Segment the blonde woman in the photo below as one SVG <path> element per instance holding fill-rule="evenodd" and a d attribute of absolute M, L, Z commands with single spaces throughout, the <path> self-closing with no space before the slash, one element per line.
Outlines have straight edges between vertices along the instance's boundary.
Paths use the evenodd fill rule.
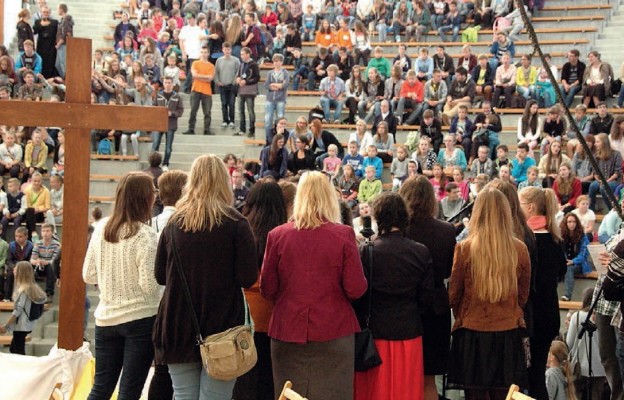
<path fill-rule="evenodd" d="M 367 156 L 368 147 L 371 145 L 374 145 L 374 141 L 373 137 L 371 133 L 368 129 L 365 121 L 360 119 L 356 124 L 356 131 L 350 134 L 348 143 L 356 142 L 358 146 L 358 153 L 365 157 Z"/>
<path fill-rule="evenodd" d="M 514 236 L 514 225 L 508 200 L 498 189 L 485 188 L 477 197 L 470 223 L 470 232 L 467 239 L 455 248 L 454 262 L 450 280 L 449 299 L 455 318 L 451 351 L 453 361 L 450 365 L 449 382 L 465 389 L 466 399 L 504 398 L 510 384 L 515 383 L 522 387 L 527 387 L 527 377 L 523 341 L 525 327 L 523 307 L 528 300 L 531 278 L 531 263 L 526 245 Z"/>
<path fill-rule="evenodd" d="M 295 199 L 292 221 L 274 229 L 268 235 L 264 261 L 261 272 L 260 289 L 263 296 L 274 303 L 273 315 L 269 325 L 275 392 L 279 392 L 286 380 L 291 380 L 295 391 L 310 399 L 347 399 L 353 396 L 354 360 L 354 333 L 361 330 L 350 302 L 365 294 L 367 285 L 352 228 L 341 224 L 340 211 L 334 188 L 325 175 L 319 172 L 307 172 L 300 181 Z M 304 243 L 315 243 L 311 247 Z"/>
<path fill-rule="evenodd" d="M 533 308 L 533 335 L 530 340 L 531 365 L 528 370 L 529 376 L 529 393 L 531 397 L 542 399 L 548 398 L 544 377 L 548 351 L 552 340 L 558 335 L 560 326 L 560 319 L 557 288 L 559 278 L 563 277 L 567 269 L 565 255 L 563 251 L 561 235 L 555 216 L 558 210 L 558 202 L 553 189 L 542 189 L 534 187 L 525 187 L 518 192 L 520 207 L 535 237 L 537 253 L 537 259 L 532 266 L 532 289 L 529 299 Z"/>
<path fill-rule="evenodd" d="M 222 160 L 214 155 L 202 155 L 194 161 L 182 196 L 176 205 L 177 209 L 162 233 L 156 254 L 155 275 L 158 283 L 166 287 L 154 328 L 154 341 L 156 364 L 168 364 L 176 399 L 196 399 L 229 400 L 236 380 L 221 381 L 210 378 L 203 368 L 195 339 L 195 334 L 189 313 L 190 307 L 184 295 L 179 295 L 184 291 L 173 253 L 174 246 L 179 253 L 180 265 L 185 274 L 203 337 L 220 332 L 245 323 L 245 302 L 241 288 L 249 288 L 256 282 L 258 269 L 254 235 L 247 220 L 232 207 L 233 196 L 226 167 Z"/>

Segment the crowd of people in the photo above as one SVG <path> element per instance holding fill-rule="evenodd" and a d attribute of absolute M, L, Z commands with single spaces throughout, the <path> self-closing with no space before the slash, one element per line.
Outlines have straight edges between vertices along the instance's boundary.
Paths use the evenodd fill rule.
<path fill-rule="evenodd" d="M 89 399 L 109 399 L 119 379 L 119 397 L 138 398 L 152 364 L 156 365 L 149 399 L 274 399 L 287 379 L 296 391 L 311 399 L 438 399 L 437 375 L 448 375 L 448 388 L 464 389 L 467 399 L 502 399 L 514 383 L 537 399 L 584 398 L 587 385 L 599 395 L 608 386 L 612 399 L 622 399 L 623 333 L 609 325 L 620 305 L 601 296 L 603 282 L 611 299 L 617 291 L 608 286 L 621 272 L 601 276 L 594 291 L 583 295 L 583 310 L 570 317 L 567 336 L 560 336 L 559 300 L 572 301 L 575 276 L 592 271 L 587 246 L 596 240 L 607 244 L 610 259 L 617 260 L 621 218 L 606 200 L 606 215 L 597 229 L 598 193 L 607 198 L 600 173 L 619 199 L 622 191 L 623 117 L 610 115 L 605 101 L 618 93 L 617 108 L 622 106 L 624 91 L 615 91 L 613 69 L 592 51 L 583 64 L 579 50 L 570 49 L 562 69 L 550 66 L 570 107 L 577 93 L 582 96 L 574 118 L 601 169 L 597 172 L 558 105 L 546 69 L 533 66 L 530 55 L 516 55 L 514 43 L 525 26 L 513 1 L 348 1 L 292 0 L 274 5 L 251 1 L 131 1 L 114 32 L 115 52 L 95 51 L 92 76 L 92 102 L 169 108 L 169 131 L 151 133 L 155 152 L 165 134 L 165 159 L 152 152 L 148 171 L 125 174 L 119 183 L 111 216 L 95 224 L 83 270 L 85 283 L 98 285 L 101 300 L 95 313 L 96 377 Z M 61 253 L 53 225 L 62 222 L 63 132 L 53 128 L 2 128 L 0 172 L 9 176 L 6 193 L 0 192 L 3 233 L 11 221 L 16 227 L 14 243 L 0 242 L 0 265 L 5 248 L 4 298 L 16 300 L 14 315 L 0 330 L 14 330 L 13 352 L 24 354 L 24 339 L 34 325 L 24 317 L 32 306 L 53 296 Z M 21 54 L 13 60 L 3 48 L 0 60 L 0 98 L 63 101 L 64 43 L 74 25 L 66 7 L 59 6 L 57 21 L 42 0 L 37 13 L 22 12 L 17 28 Z M 211 136 L 212 95 L 219 92 L 223 126 L 237 135 L 256 136 L 255 98 L 265 92 L 265 143 L 258 165 L 234 157 L 199 156 L 188 173 L 167 170 L 185 94 L 190 95 L 190 121 L 185 134 L 194 134 L 200 105 L 204 116 L 203 133 Z M 203 337 L 246 323 L 246 303 L 253 318 L 258 361 L 253 370 L 233 381 L 211 379 L 202 366 L 188 309 L 197 311 Z M 441 40 L 457 42 L 460 28 L 500 26 L 489 53 L 475 55 L 467 43 L 457 63 L 442 46 L 419 48 L 413 60 L 408 54 L 410 41 L 437 30 Z M 92 131 L 92 152 L 128 154 L 128 139 L 137 155 L 139 132 L 112 131 Z M 354 335 L 366 326 L 372 331 L 382 365 L 354 373 Z M 289 127 L 285 114 L 289 89 L 319 92 L 319 105 Z M 517 124 L 518 145 L 514 157 L 498 137 L 503 128 L 497 108 L 524 108 Z M 600 305 L 596 310 L 597 338 L 574 340 L 594 294 Z M 571 355 L 580 353 L 595 345 L 594 376 L 589 375 L 587 357 L 580 356 L 580 378 L 572 379 Z M 371 44 L 389 37 L 401 43 L 393 60 Z M 345 148 L 327 125 L 356 124 Z M 417 125 L 405 144 L 397 143 L 397 126 Z M 194 302 L 186 305 L 178 267 L 184 270 Z M 371 222 L 374 263 L 367 256 L 367 236 L 361 230 Z M 51 191 L 41 185 L 52 152 Z M 46 277 L 46 294 L 36 289 L 33 272 Z M 316 51 L 309 61 L 302 42 L 314 42 Z M 272 63 L 265 81 L 260 80 L 260 64 Z M 539 1 L 527 1 L 526 12 L 539 12 Z M 41 221 L 41 240 L 30 238 Z M 565 292 L 556 293 L 562 279 Z"/>

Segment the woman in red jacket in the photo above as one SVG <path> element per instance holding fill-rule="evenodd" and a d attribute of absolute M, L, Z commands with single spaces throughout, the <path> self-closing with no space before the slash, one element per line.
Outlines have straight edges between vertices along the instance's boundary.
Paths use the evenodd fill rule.
<path fill-rule="evenodd" d="M 274 302 L 273 312 L 269 325 L 275 391 L 279 392 L 287 379 L 293 382 L 293 390 L 310 399 L 337 400 L 351 399 L 353 395 L 354 357 L 354 333 L 361 329 L 350 302 L 364 295 L 367 287 L 353 229 L 340 224 L 340 213 L 334 190 L 326 176 L 319 172 L 309 172 L 302 176 L 295 199 L 292 222 L 279 226 L 269 233 L 261 272 L 260 285 L 261 295 Z"/>
<path fill-rule="evenodd" d="M 572 170 L 570 163 L 565 162 L 560 165 L 558 175 L 553 184 L 552 188 L 557 198 L 559 205 L 559 210 L 566 214 L 574 209 L 576 204 L 576 200 L 582 193 L 582 185 L 580 179 L 577 178 Z"/>

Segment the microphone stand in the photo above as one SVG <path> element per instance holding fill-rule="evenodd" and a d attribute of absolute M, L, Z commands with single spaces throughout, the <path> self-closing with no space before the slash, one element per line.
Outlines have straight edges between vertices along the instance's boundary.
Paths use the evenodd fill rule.
<path fill-rule="evenodd" d="M 579 346 L 581 346 L 581 341 L 586 332 L 589 338 L 588 353 L 588 384 L 586 390 L 587 395 L 587 399 L 591 400 L 593 371 L 592 367 L 593 339 L 593 335 L 597 328 L 594 322 L 591 321 L 591 317 L 593 314 L 598 302 L 602 295 L 603 291 L 602 286 L 601 287 L 596 298 L 589 309 L 585 321 L 581 325 L 582 327 L 577 337 L 579 341 Z M 580 351 L 580 347 L 578 350 Z M 580 356 L 579 361 L 580 363 Z"/>

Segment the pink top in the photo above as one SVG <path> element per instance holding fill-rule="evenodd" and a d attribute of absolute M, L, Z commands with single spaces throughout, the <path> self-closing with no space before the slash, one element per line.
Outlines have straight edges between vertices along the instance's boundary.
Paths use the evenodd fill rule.
<path fill-rule="evenodd" d="M 337 168 L 341 165 L 341 161 L 340 158 L 336 157 L 328 157 L 323 160 L 324 170 L 326 171 L 333 174 L 337 172 Z"/>

